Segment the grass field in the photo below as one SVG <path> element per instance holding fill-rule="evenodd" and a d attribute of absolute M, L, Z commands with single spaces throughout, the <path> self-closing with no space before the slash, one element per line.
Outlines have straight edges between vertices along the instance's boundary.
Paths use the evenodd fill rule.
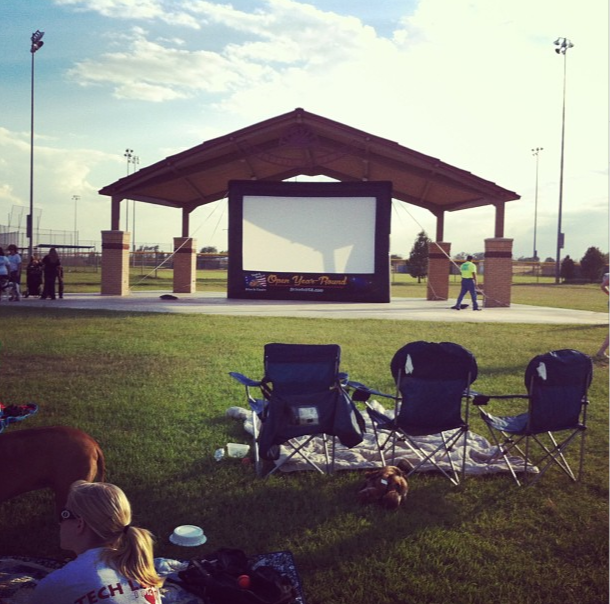
<path fill-rule="evenodd" d="M 480 369 L 475 389 L 493 393 L 522 392 L 524 367 L 534 355 L 557 348 L 575 348 L 591 355 L 608 332 L 605 326 L 476 324 L 237 317 L 98 312 L 32 308 L 3 304 L 1 309 L 0 400 L 8 405 L 34 401 L 41 407 L 38 414 L 10 430 L 60 424 L 81 427 L 99 440 L 107 457 L 108 479 L 124 488 L 134 505 L 134 523 L 150 528 L 158 538 L 156 555 L 183 559 L 224 546 L 239 547 L 251 553 L 289 549 L 295 556 L 308 604 L 489 604 L 598 604 L 608 601 L 608 364 L 596 362 L 592 387 L 584 482 L 575 485 L 553 470 L 535 488 L 517 489 L 506 475 L 468 478 L 460 488 L 433 474 L 412 476 L 407 504 L 395 513 L 358 505 L 354 497 L 364 477 L 358 472 L 341 472 L 329 477 L 306 472 L 257 480 L 251 467 L 231 459 L 215 462 L 213 451 L 228 442 L 249 441 L 239 422 L 224 416 L 228 406 L 245 406 L 243 389 L 226 374 L 232 370 L 261 378 L 263 345 L 268 342 L 339 343 L 343 350 L 342 367 L 353 378 L 388 392 L 392 387 L 388 366 L 393 353 L 407 341 L 454 341 L 474 352 Z M 39 490 L 0 504 L 0 553 L 62 558 L 51 493 Z M 606 302 L 596 286 L 514 286 L 513 302 L 553 301 L 555 306 L 604 311 Z M 187 523 L 204 527 L 209 543 L 193 550 L 172 546 L 167 539 L 174 526 Z M 425 285 L 396 285 L 405 297 L 423 296 Z M 473 414 L 472 430 L 485 435 L 480 420 Z M 517 411 L 517 403 L 509 403 L 506 411 Z"/>

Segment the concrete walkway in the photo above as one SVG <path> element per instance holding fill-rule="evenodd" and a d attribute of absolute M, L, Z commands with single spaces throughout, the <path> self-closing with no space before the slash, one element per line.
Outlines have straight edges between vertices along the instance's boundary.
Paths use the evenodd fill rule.
<path fill-rule="evenodd" d="M 228 299 L 226 294 L 218 292 L 198 292 L 194 294 L 175 294 L 178 300 L 162 300 L 160 296 L 169 292 L 133 292 L 128 296 L 103 296 L 97 293 L 83 294 L 67 294 L 64 299 L 44 300 L 29 298 L 10 303 L 3 300 L 1 306 L 8 304 L 39 308 L 62 308 L 132 312 L 148 312 L 245 316 L 290 317 L 337 319 L 377 319 L 488 323 L 530 323 L 608 325 L 608 314 L 602 313 L 514 304 L 507 308 L 487 308 L 475 313 L 469 308 L 459 311 L 449 309 L 454 301 L 429 301 L 419 298 L 393 298 L 390 303 L 362 303 L 248 300 Z"/>

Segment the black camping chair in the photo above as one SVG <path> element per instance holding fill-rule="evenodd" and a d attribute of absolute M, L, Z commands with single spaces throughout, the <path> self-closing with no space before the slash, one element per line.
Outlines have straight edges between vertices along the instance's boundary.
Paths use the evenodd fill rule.
<path fill-rule="evenodd" d="M 264 346 L 264 377 L 260 380 L 254 380 L 233 371 L 229 375 L 245 386 L 247 399 L 252 412 L 255 462 L 257 473 L 261 475 L 261 460 L 278 460 L 270 474 L 298 454 L 312 467 L 322 473 L 331 473 L 334 468 L 335 436 L 345 447 L 352 448 L 363 441 L 364 421 L 343 385 L 348 376 L 339 372 L 341 350 L 338 345 L 310 345 L 271 343 Z M 321 437 L 324 449 L 325 461 L 324 469 L 309 456 L 305 450 L 315 437 Z M 286 446 L 291 453 L 280 460 L 280 445 Z M 251 396 L 253 387 L 261 393 L 262 399 Z M 332 453 L 328 449 L 328 436 L 332 436 Z"/>
<path fill-rule="evenodd" d="M 418 341 L 407 344 L 395 353 L 390 365 L 396 388 L 394 396 L 377 391 L 357 382 L 348 382 L 349 387 L 354 390 L 353 399 L 365 402 L 375 433 L 376 442 L 382 463 L 386 464 L 385 450 L 391 445 L 391 464 L 395 463 L 397 442 L 401 442 L 416 456 L 407 475 L 429 469 L 439 471 L 455 485 L 459 484 L 465 473 L 470 387 L 477 376 L 477 364 L 473 354 L 458 344 L 447 342 L 437 343 Z M 367 401 L 372 394 L 395 400 L 393 417 L 376 409 Z M 460 471 L 452 453 L 457 446 L 461 451 L 462 459 Z M 421 437 L 439 435 L 438 443 L 431 447 Z"/>
<path fill-rule="evenodd" d="M 528 394 L 516 395 L 488 395 L 477 393 L 472 402 L 476 405 L 486 405 L 491 399 L 523 399 L 527 401 L 527 411 L 515 416 L 496 416 L 480 408 L 481 417 L 488 427 L 493 440 L 499 449 L 495 459 L 503 458 L 516 484 L 535 484 L 549 468 L 557 466 L 573 481 L 580 480 L 583 467 L 586 424 L 587 394 L 592 378 L 592 361 L 588 356 L 575 350 L 563 349 L 536 356 L 529 363 L 525 372 L 525 384 Z M 574 473 L 564 454 L 569 445 L 580 435 L 580 448 L 578 458 L 578 473 Z M 516 450 L 522 457 L 525 465 L 517 467 L 510 457 Z M 521 482 L 517 474 L 521 470 L 523 474 Z"/>

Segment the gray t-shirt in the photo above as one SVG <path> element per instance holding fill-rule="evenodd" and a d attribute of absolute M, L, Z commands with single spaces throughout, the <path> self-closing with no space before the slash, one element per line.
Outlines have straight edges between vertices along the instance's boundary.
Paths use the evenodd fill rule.
<path fill-rule="evenodd" d="M 100 560 L 101 548 L 94 548 L 86 551 L 60 569 L 53 572 L 40 581 L 34 592 L 31 604 L 91 604 L 95 603 L 114 604 L 161 604 L 161 598 L 158 588 L 142 588 L 136 583 L 124 577 Z"/>

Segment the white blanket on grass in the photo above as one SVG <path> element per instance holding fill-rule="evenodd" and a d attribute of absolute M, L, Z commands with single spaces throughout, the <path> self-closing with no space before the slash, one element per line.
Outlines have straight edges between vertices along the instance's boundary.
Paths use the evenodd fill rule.
<path fill-rule="evenodd" d="M 375 468 L 383 465 L 377 447 L 373 427 L 367 413 L 363 413 L 366 429 L 362 443 L 350 449 L 346 448 L 337 439 L 335 451 L 335 470 L 354 470 Z M 467 434 L 465 473 L 471 475 L 482 475 L 508 471 L 507 464 L 499 453 L 497 446 L 493 445 L 484 437 L 470 431 Z M 280 471 L 289 472 L 314 469 L 298 453 L 283 463 L 293 450 L 283 445 L 280 449 L 280 456 L 276 463 L 281 464 Z M 442 469 L 451 469 L 451 463 L 460 472 L 463 464 L 463 439 L 460 438 L 449 454 L 436 456 L 437 462 Z M 322 467 L 326 464 L 322 437 L 314 437 L 303 450 L 309 458 Z M 240 407 L 232 407 L 227 410 L 227 416 L 243 421 L 244 430 L 251 435 L 253 434 L 252 415 L 250 411 Z M 416 453 L 403 442 L 396 441 L 395 463 L 404 460 L 411 465 L 418 463 L 419 459 Z M 443 442 L 440 434 L 411 438 L 423 451 L 432 452 Z M 521 457 L 511 456 L 510 461 L 516 472 L 525 471 L 525 463 Z M 376 401 L 369 401 L 369 405 L 389 417 L 393 417 L 393 410 L 388 410 Z M 431 471 L 436 469 L 430 461 L 418 468 L 420 472 Z M 391 449 L 389 445 L 385 455 L 386 463 L 390 463 Z M 530 465 L 528 471 L 536 473 L 538 469 Z M 450 437 L 451 431 L 444 435 Z"/>

